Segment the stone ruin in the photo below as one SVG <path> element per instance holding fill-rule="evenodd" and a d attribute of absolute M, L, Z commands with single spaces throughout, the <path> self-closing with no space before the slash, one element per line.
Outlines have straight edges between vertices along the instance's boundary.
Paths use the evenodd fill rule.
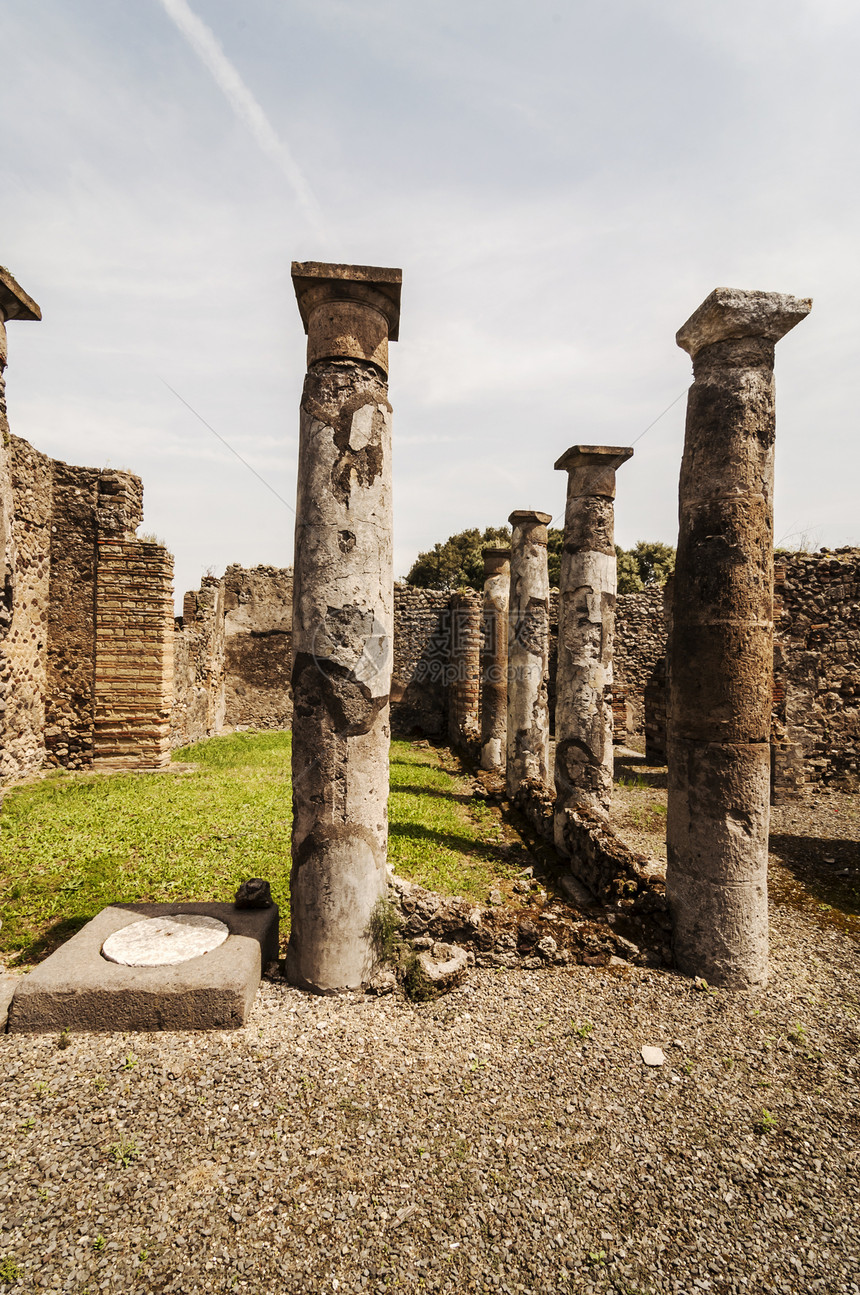
<path fill-rule="evenodd" d="M 0 776 L 5 783 L 27 776 L 47 765 L 75 769 L 157 768 L 169 762 L 172 688 L 172 557 L 161 544 L 142 540 L 135 533 L 142 519 L 142 482 L 130 472 L 74 467 L 47 457 L 9 432 L 5 406 L 6 320 L 41 318 L 39 310 L 6 270 L 0 271 L 0 516 L 4 559 L 3 596 L 0 612 Z"/>
<path fill-rule="evenodd" d="M 494 776 L 594 895 L 673 940 L 678 966 L 727 986 L 757 988 L 766 978 L 766 845 L 769 800 L 817 779 L 856 786 L 860 756 L 856 677 L 858 558 L 854 551 L 791 558 L 777 565 L 776 640 L 772 612 L 773 344 L 811 304 L 778 295 L 717 289 L 677 335 L 695 361 L 681 479 L 681 531 L 674 597 L 657 590 L 616 598 L 612 527 L 616 469 L 633 452 L 621 447 L 574 446 L 555 465 L 569 474 L 561 589 L 550 591 L 546 573 L 546 513 L 515 511 L 511 550 L 487 550 L 485 594 L 436 592 L 392 585 L 388 342 L 398 336 L 400 271 L 296 262 L 292 273 L 308 342 L 308 373 L 302 407 L 295 569 L 232 567 L 185 597 L 181 619 L 170 615 L 171 559 L 162 546 L 136 538 L 143 492 L 138 477 L 57 464 L 9 434 L 2 404 L 3 455 L 0 488 L 6 559 L 0 650 L 4 779 L 14 779 L 50 762 L 68 767 L 159 767 L 173 746 L 232 728 L 294 727 L 293 926 L 287 972 L 294 982 L 322 993 L 367 982 L 373 963 L 368 920 L 385 889 L 387 754 L 390 730 L 447 738 Z M 668 891 L 653 868 L 620 845 L 606 827 L 614 742 L 644 735 L 648 756 L 669 755 Z M 5 270 L 0 277 L 2 320 L 40 317 L 37 308 Z M 555 735 L 555 790 L 550 789 L 550 738 Z"/>

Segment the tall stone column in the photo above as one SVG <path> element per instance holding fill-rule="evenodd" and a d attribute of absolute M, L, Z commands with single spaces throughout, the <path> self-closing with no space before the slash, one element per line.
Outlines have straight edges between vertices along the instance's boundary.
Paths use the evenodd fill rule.
<path fill-rule="evenodd" d="M 617 468 L 634 454 L 631 448 L 574 445 L 554 464 L 556 469 L 568 472 L 564 543 L 561 557 L 555 723 L 556 845 L 563 849 L 564 811 L 582 809 L 605 815 L 611 802 L 613 771 L 613 744 L 612 671 L 617 580 L 614 540 L 614 507 Z"/>
<path fill-rule="evenodd" d="M 549 723 L 547 693 L 549 629 L 549 587 L 547 557 L 547 528 L 551 514 L 519 509 L 508 518 L 512 528 L 508 641 L 508 686 L 506 742 L 506 789 L 511 799 L 526 780 L 548 783 Z"/>
<path fill-rule="evenodd" d="M 387 806 L 389 775 L 389 697 L 392 659 L 393 605 L 391 462 L 391 407 L 387 398 L 388 342 L 398 338 L 401 270 L 314 263 L 293 263 L 292 276 L 308 341 L 308 368 L 301 404 L 293 602 L 293 807 L 290 938 L 285 969 L 292 984 L 321 993 L 361 986 L 372 970 L 371 913 L 386 888 Z"/>
<path fill-rule="evenodd" d="M 481 609 L 476 592 L 462 592 L 452 593 L 449 606 L 450 619 L 448 705 L 448 731 L 451 744 L 465 753 L 471 751 L 477 746 L 479 736 Z"/>
<path fill-rule="evenodd" d="M 505 770 L 507 715 L 508 612 L 510 590 L 510 548 L 489 548 L 483 549 L 484 571 L 483 629 L 481 656 L 481 769 L 501 773 Z"/>
<path fill-rule="evenodd" d="M 676 963 L 681 970 L 725 987 L 756 989 L 767 983 L 767 877 L 773 641 L 773 486 L 775 423 L 773 366 L 775 343 L 808 314 L 812 302 L 781 294 L 717 288 L 677 333 L 677 342 L 693 358 L 694 382 L 689 393 L 679 496 L 679 532 L 669 664 L 669 770 L 667 890 L 673 919 Z"/>

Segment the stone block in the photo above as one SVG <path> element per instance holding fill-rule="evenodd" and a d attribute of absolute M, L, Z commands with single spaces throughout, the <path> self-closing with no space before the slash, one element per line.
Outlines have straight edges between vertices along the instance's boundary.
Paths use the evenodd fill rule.
<path fill-rule="evenodd" d="M 278 909 L 240 910 L 231 904 L 209 902 L 167 904 L 125 904 L 106 907 L 79 932 L 16 984 L 7 1027 L 9 1033 L 45 1033 L 61 1031 L 137 1031 L 240 1028 L 244 1023 L 257 991 L 263 966 L 278 958 Z M 180 964 L 157 967 L 128 967 L 110 962 L 100 953 L 105 938 L 137 918 L 194 913 L 217 918 L 228 926 L 231 936 L 212 952 Z"/>

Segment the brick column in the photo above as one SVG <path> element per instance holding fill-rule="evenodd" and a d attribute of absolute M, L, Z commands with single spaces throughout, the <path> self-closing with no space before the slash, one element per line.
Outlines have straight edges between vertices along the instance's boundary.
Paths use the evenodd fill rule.
<path fill-rule="evenodd" d="M 480 688 L 481 605 L 476 594 L 458 591 L 450 596 L 450 634 L 448 700 L 448 731 L 450 744 L 467 752 L 478 743 L 480 732 L 479 720 Z"/>
<path fill-rule="evenodd" d="M 286 971 L 292 984 L 321 993 L 360 986 L 372 972 L 371 913 L 386 889 L 389 722 L 393 617 L 391 458 L 391 407 L 388 400 L 388 342 L 398 337 L 401 277 L 399 269 L 294 262 L 291 272 L 308 341 L 308 368 L 301 404 L 293 607 L 293 814 L 291 890 L 292 923 Z"/>
<path fill-rule="evenodd" d="M 96 576 L 93 765 L 100 770 L 161 768 L 170 762 L 170 722 L 173 694 L 173 651 L 174 625 L 172 589 L 173 557 L 161 544 L 144 542 L 136 538 L 99 538 Z"/>
<path fill-rule="evenodd" d="M 679 969 L 725 987 L 757 989 L 766 983 L 768 945 L 767 880 L 773 645 L 773 481 L 775 425 L 773 365 L 775 343 L 810 312 L 811 302 L 780 294 L 717 288 L 679 331 L 677 341 L 693 358 L 694 382 L 689 393 L 679 496 L 679 528 L 669 665 L 669 771 L 667 891 L 673 918 L 675 954 Z"/>
<path fill-rule="evenodd" d="M 483 549 L 484 572 L 483 629 L 480 670 L 481 674 L 481 769 L 502 773 L 505 769 L 507 714 L 508 612 L 510 592 L 510 548 L 490 548 Z"/>
<path fill-rule="evenodd" d="M 547 557 L 547 527 L 552 515 L 529 510 L 519 510 L 511 514 L 509 521 L 512 527 L 508 645 L 508 671 L 506 781 L 507 796 L 512 800 L 525 781 L 548 782 L 549 724 L 547 697 L 549 638 L 549 587 Z"/>
<path fill-rule="evenodd" d="M 558 459 L 554 468 L 568 473 L 564 544 L 561 558 L 555 724 L 556 846 L 563 849 L 565 812 L 582 809 L 605 815 L 611 802 L 613 771 L 613 726 L 612 669 L 617 583 L 614 538 L 614 509 L 616 469 L 634 453 L 628 447 L 574 446 Z"/>

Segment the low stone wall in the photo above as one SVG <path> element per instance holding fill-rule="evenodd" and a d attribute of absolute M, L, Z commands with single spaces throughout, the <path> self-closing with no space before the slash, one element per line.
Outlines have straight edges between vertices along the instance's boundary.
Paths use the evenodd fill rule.
<path fill-rule="evenodd" d="M 567 858 L 560 861 L 562 887 L 565 869 L 621 922 L 620 930 L 659 963 L 672 966 L 671 925 L 666 897 L 664 872 L 658 865 L 633 852 L 614 834 L 603 820 L 585 812 L 567 810 L 564 815 L 563 842 Z M 555 841 L 554 816 L 554 792 L 537 782 L 529 781 L 519 789 L 513 803 L 541 838 L 552 846 Z"/>

